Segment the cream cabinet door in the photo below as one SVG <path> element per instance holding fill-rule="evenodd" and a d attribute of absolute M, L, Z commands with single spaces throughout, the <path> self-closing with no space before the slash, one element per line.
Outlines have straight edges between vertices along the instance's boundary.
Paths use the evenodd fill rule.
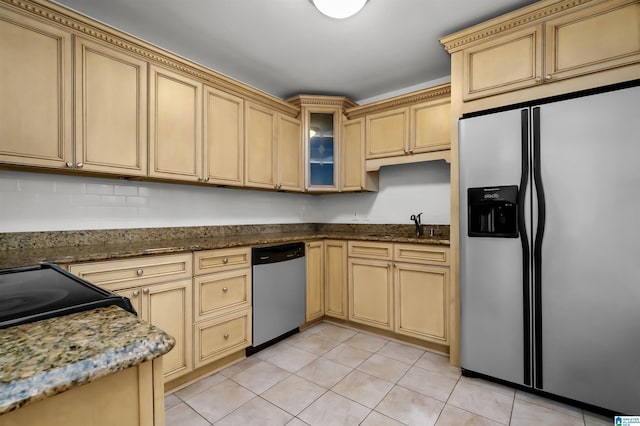
<path fill-rule="evenodd" d="M 387 330 L 393 330 L 394 326 L 393 309 L 393 286 L 392 263 L 387 261 L 364 259 L 348 258 L 349 307 L 348 320 Z"/>
<path fill-rule="evenodd" d="M 535 25 L 488 41 L 468 48 L 463 51 L 464 70 L 463 79 L 463 97 L 464 101 L 528 87 L 536 84 L 542 80 L 542 25 Z"/>
<path fill-rule="evenodd" d="M 324 262 L 323 241 L 311 242 L 306 244 L 306 274 L 307 278 L 306 293 L 306 313 L 305 317 L 307 322 L 324 316 Z"/>
<path fill-rule="evenodd" d="M 97 43 L 80 38 L 75 39 L 75 113 L 76 117 L 75 150 L 76 168 L 84 170 L 135 176 L 146 176 L 147 172 L 147 62 Z"/>
<path fill-rule="evenodd" d="M 348 293 L 347 286 L 347 244 L 345 241 L 331 240 L 324 240 L 325 252 L 324 258 L 325 272 L 325 315 L 333 317 L 347 320 L 347 297 Z"/>
<path fill-rule="evenodd" d="M 275 172 L 277 156 L 276 134 L 277 118 L 277 112 L 262 106 L 245 101 L 245 186 L 252 187 L 276 189 L 276 177 Z"/>
<path fill-rule="evenodd" d="M 242 186 L 244 182 L 244 99 L 221 91 L 208 86 L 204 86 L 204 150 L 203 154 L 204 162 L 203 168 L 204 172 L 203 178 L 205 182 L 235 186 Z"/>
<path fill-rule="evenodd" d="M 395 324 L 394 331 L 398 333 L 443 344 L 448 344 L 448 314 L 449 268 L 414 264 L 396 263 L 394 280 L 395 288 Z"/>
<path fill-rule="evenodd" d="M 603 4 L 584 9 L 545 22 L 545 81 L 560 79 L 622 66 L 640 61 L 640 3 L 625 4 L 612 8 L 610 2 L 604 2 Z"/>
<path fill-rule="evenodd" d="M 394 156 L 399 155 L 405 155 L 409 145 L 409 108 L 402 108 L 371 114 L 366 116 L 366 159 L 370 159 Z"/>
<path fill-rule="evenodd" d="M 0 103 L 0 162 L 14 164 L 59 168 L 73 167 L 72 138 L 72 102 L 71 35 L 57 28 L 26 17 L 3 8 L 0 20 Z"/>
<path fill-rule="evenodd" d="M 165 381 L 169 381 L 191 371 L 193 367 L 193 352 L 192 341 L 193 331 L 192 326 L 193 322 L 192 311 L 192 279 L 162 284 L 158 284 L 142 287 L 142 317 L 171 336 L 175 338 L 176 343 L 173 349 L 163 357 L 163 367 Z"/>
<path fill-rule="evenodd" d="M 228 355 L 241 350 L 251 345 L 252 339 L 252 312 L 250 308 L 200 322 L 195 324 L 194 329 L 195 364 L 196 368 L 200 367 Z"/>
<path fill-rule="evenodd" d="M 441 150 L 450 149 L 451 117 L 451 106 L 450 99 L 443 100 L 439 100 L 421 103 L 410 107 L 410 153 L 417 153 Z"/>
<path fill-rule="evenodd" d="M 296 191 L 302 191 L 304 183 L 303 166 L 303 147 L 301 122 L 299 120 L 278 114 L 278 135 L 277 158 L 277 189 Z"/>
<path fill-rule="evenodd" d="M 341 146 L 342 157 L 340 162 L 342 171 L 341 175 L 340 186 L 340 191 L 360 191 L 365 189 L 364 185 L 365 181 L 364 154 L 365 128 L 364 117 L 358 119 L 342 121 Z"/>
<path fill-rule="evenodd" d="M 240 309 L 250 307 L 252 302 L 252 281 L 251 268 L 240 269 L 199 276 L 194 278 L 194 308 L 195 306 L 194 319 L 196 322 L 231 311 Z"/>
<path fill-rule="evenodd" d="M 202 154 L 202 84 L 195 80 L 181 74 L 150 64 L 149 116 L 149 148 L 150 162 L 149 175 L 153 177 L 192 181 L 201 180 Z"/>

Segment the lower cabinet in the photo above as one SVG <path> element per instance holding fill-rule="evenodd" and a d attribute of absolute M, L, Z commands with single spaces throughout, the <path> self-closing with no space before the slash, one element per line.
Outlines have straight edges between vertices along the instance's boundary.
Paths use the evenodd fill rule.
<path fill-rule="evenodd" d="M 325 277 L 324 289 L 325 299 L 325 315 L 327 316 L 346 320 L 348 317 L 348 308 L 347 303 L 348 299 L 347 278 L 347 245 L 346 241 L 334 240 L 324 240 L 324 257 L 325 263 L 324 267 Z"/>
<path fill-rule="evenodd" d="M 449 313 L 448 307 L 450 286 L 448 247 L 413 244 L 399 244 L 358 241 L 350 241 L 348 247 L 348 297 L 349 301 L 348 320 L 360 323 L 419 339 L 445 345 L 449 345 L 448 319 Z"/>
<path fill-rule="evenodd" d="M 306 299 L 305 320 L 308 322 L 323 317 L 325 308 L 324 303 L 324 241 L 315 241 L 306 243 L 306 251 L 305 255 L 306 259 Z"/>
<path fill-rule="evenodd" d="M 145 257 L 112 261 L 83 263 L 69 266 L 69 271 L 83 279 L 129 299 L 140 317 L 163 330 L 176 339 L 176 346 L 164 356 L 163 369 L 165 381 L 170 381 L 191 371 L 193 367 L 192 325 L 193 321 L 192 278 L 192 254 Z"/>
<path fill-rule="evenodd" d="M 393 284 L 392 265 L 389 261 L 349 258 L 348 267 L 349 307 L 348 320 L 387 330 L 393 330 Z"/>
<path fill-rule="evenodd" d="M 194 290 L 194 315 L 193 319 L 194 357 L 195 369 L 250 346 L 252 342 L 252 294 L 251 247 L 235 248 L 194 252 L 195 275 L 193 280 Z"/>
<path fill-rule="evenodd" d="M 395 314 L 395 332 L 405 335 L 444 344 L 448 343 L 447 322 L 448 314 L 449 272 L 448 268 L 416 264 L 397 263 L 394 268 L 395 298 L 396 309 Z"/>
<path fill-rule="evenodd" d="M 195 367 L 198 368 L 208 363 L 243 349 L 251 345 L 251 334 L 252 314 L 251 307 L 240 311 L 203 321 L 194 325 L 194 343 Z"/>
<path fill-rule="evenodd" d="M 125 297 L 129 298 L 140 317 L 164 331 L 176 340 L 176 344 L 172 350 L 164 356 L 163 369 L 165 381 L 169 381 L 191 371 L 193 367 L 192 357 L 192 283 L 190 279 L 180 281 L 119 290 L 111 288 L 107 285 L 103 287 Z"/>

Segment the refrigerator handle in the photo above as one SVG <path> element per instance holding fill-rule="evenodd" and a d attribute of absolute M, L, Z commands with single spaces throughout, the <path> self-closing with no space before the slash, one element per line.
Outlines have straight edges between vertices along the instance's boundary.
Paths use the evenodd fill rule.
<path fill-rule="evenodd" d="M 517 221 L 522 249 L 522 265 L 523 277 L 522 281 L 523 289 L 523 324 L 524 332 L 523 337 L 524 359 L 524 384 L 531 387 L 531 329 L 530 322 L 531 317 L 530 306 L 530 256 L 529 241 L 527 233 L 525 211 L 525 200 L 528 180 L 529 178 L 529 136 L 530 132 L 529 115 L 529 109 L 523 109 L 521 112 L 521 175 L 518 193 L 517 197 L 518 215 Z"/>
<path fill-rule="evenodd" d="M 534 344 L 535 378 L 535 387 L 543 390 L 542 351 L 542 318 L 541 295 L 542 289 L 541 284 L 542 278 L 541 274 L 542 268 L 542 245 L 545 227 L 545 200 L 544 191 L 540 167 L 541 163 L 540 154 L 541 150 L 540 143 L 540 107 L 534 107 L 532 111 L 533 115 L 533 178 L 536 190 L 538 217 L 538 221 L 533 250 L 534 280 L 533 286 L 534 312 L 533 318 L 534 322 Z"/>

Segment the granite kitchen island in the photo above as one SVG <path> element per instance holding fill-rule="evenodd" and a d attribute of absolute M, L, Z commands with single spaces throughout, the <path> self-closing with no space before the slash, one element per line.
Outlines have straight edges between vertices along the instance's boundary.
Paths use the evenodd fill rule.
<path fill-rule="evenodd" d="M 20 325 L 0 330 L 0 426 L 27 425 L 163 425 L 163 399 L 162 356 L 170 351 L 175 343 L 174 339 L 159 329 L 141 320 L 134 315 L 116 306 L 110 306 Z"/>

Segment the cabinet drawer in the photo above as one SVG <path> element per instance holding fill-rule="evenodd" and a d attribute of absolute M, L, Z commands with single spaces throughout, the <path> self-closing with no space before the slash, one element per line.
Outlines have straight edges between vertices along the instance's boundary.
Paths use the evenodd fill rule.
<path fill-rule="evenodd" d="M 226 249 L 194 252 L 194 258 L 195 270 L 194 275 L 198 275 L 225 270 L 234 269 L 251 265 L 251 247 L 242 247 L 240 248 Z"/>
<path fill-rule="evenodd" d="M 159 256 L 100 262 L 83 263 L 69 266 L 69 272 L 98 286 L 108 286 L 110 290 L 115 290 L 138 286 L 170 281 L 192 277 L 192 254 L 181 254 L 179 255 Z"/>
<path fill-rule="evenodd" d="M 394 247 L 394 260 L 399 261 L 417 263 L 425 263 L 439 265 L 449 265 L 449 248 L 436 246 L 409 244 L 396 244 Z"/>
<path fill-rule="evenodd" d="M 243 349 L 251 345 L 251 324 L 252 318 L 251 309 L 247 309 L 200 323 L 194 326 L 195 360 L 195 368 L 199 367 L 220 358 Z"/>
<path fill-rule="evenodd" d="M 246 268 L 239 270 L 219 273 L 196 277 L 194 279 L 194 296 L 195 308 L 194 317 L 195 322 L 205 319 L 214 315 L 219 315 L 221 311 L 231 309 L 237 309 L 251 306 L 251 268 Z"/>
<path fill-rule="evenodd" d="M 391 260 L 393 252 L 391 243 L 384 243 L 360 241 L 349 241 L 348 246 L 348 253 L 349 257 L 359 257 L 379 259 L 387 260 Z"/>

